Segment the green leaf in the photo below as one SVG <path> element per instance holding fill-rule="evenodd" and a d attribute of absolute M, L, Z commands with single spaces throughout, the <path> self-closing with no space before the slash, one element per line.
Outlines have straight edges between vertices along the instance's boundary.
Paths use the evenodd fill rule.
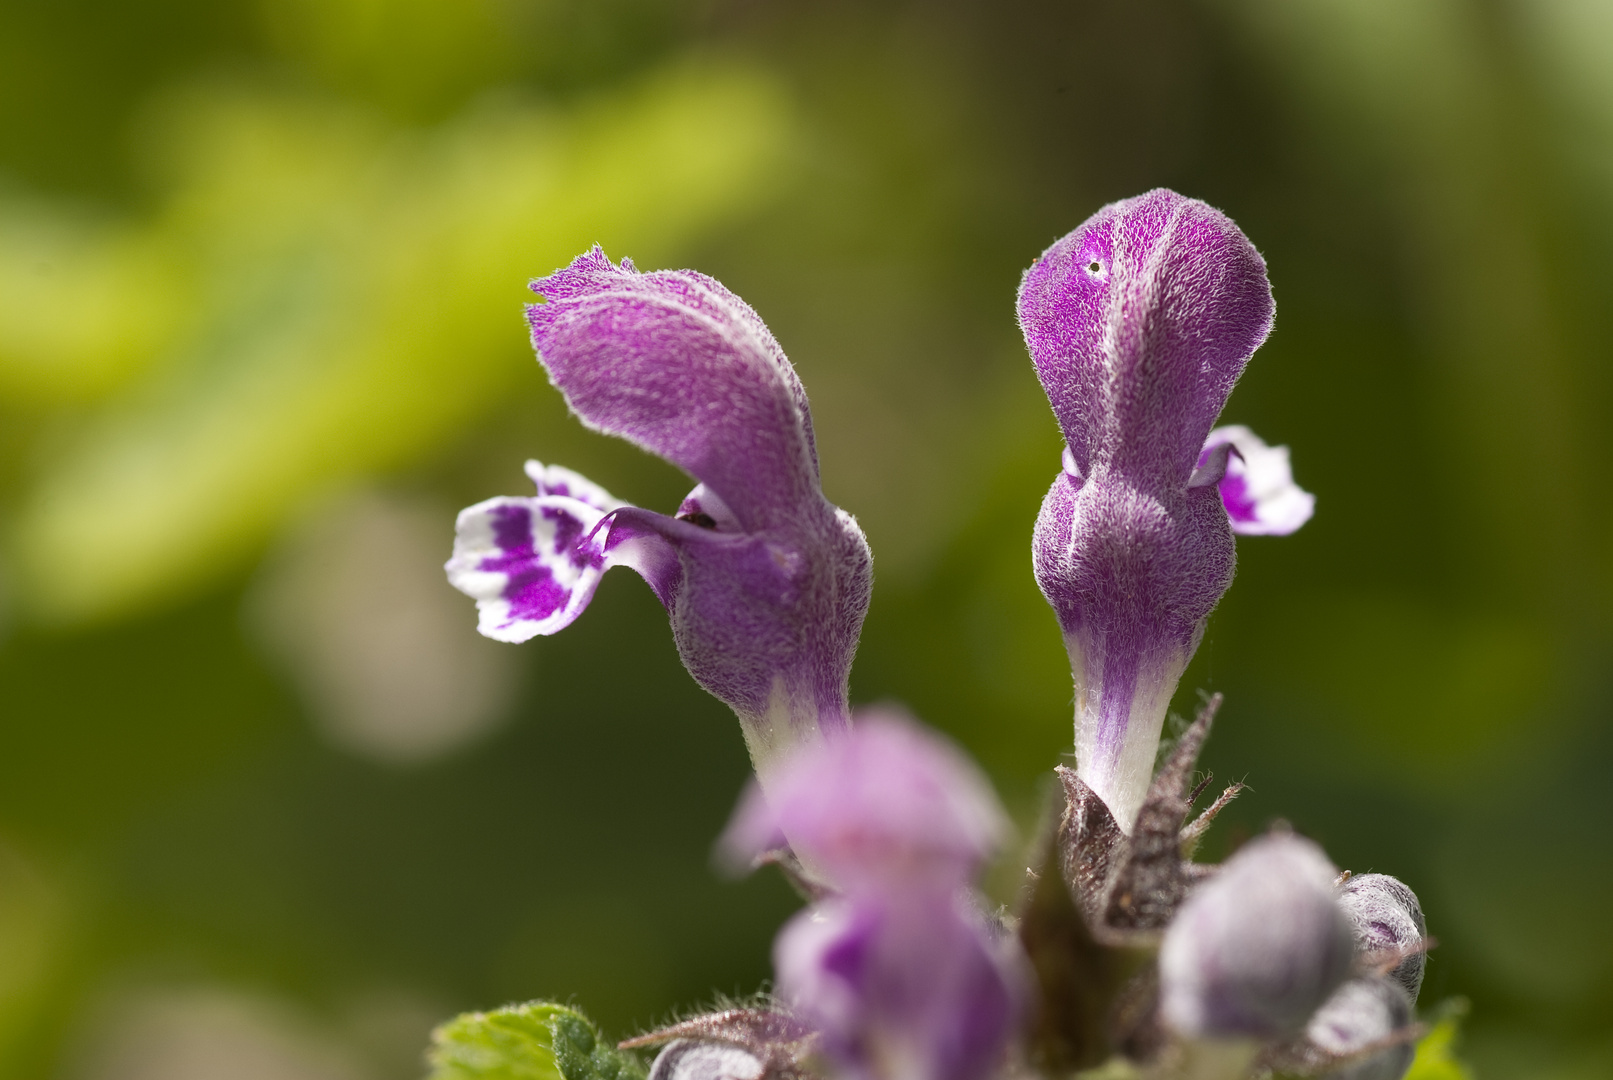
<path fill-rule="evenodd" d="M 539 1001 L 505 1007 L 490 1012 L 462 1014 L 434 1031 L 429 1059 L 433 1067 L 430 1080 L 643 1080 L 646 1071 L 634 1056 L 618 1050 L 600 1038 L 596 1029 L 579 1011 L 555 1003 Z"/>
<path fill-rule="evenodd" d="M 600 1040 L 594 1028 L 580 1014 L 568 1011 L 555 1017 L 552 1023 L 554 1057 L 564 1080 L 643 1080 L 647 1072 L 637 1058 Z"/>
<path fill-rule="evenodd" d="M 1415 1058 L 1403 1080 L 1473 1080 L 1473 1071 L 1454 1057 L 1454 1045 L 1459 1032 L 1460 1022 L 1467 1012 L 1467 1002 L 1462 999 L 1453 999 L 1444 1003 L 1436 1010 L 1433 1024 L 1428 1033 L 1417 1044 Z"/>
<path fill-rule="evenodd" d="M 464 1013 L 434 1031 L 429 1058 L 433 1067 L 432 1080 L 563 1080 L 555 1060 L 551 1022 L 559 1015 L 574 1013 L 565 1007 L 545 1002 L 533 1002 L 482 1013 Z"/>

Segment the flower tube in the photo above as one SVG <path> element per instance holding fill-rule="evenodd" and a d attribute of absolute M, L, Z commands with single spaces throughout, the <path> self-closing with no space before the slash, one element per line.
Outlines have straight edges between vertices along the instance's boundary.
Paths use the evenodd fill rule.
<path fill-rule="evenodd" d="M 669 612 L 678 653 L 697 683 L 736 711 L 759 774 L 790 746 L 814 740 L 848 723 L 847 678 L 871 591 L 871 553 L 856 521 L 823 497 L 806 395 L 784 353 L 754 311 L 716 281 L 691 271 L 637 272 L 629 261 L 613 266 L 598 246 L 531 287 L 546 301 L 528 308 L 533 344 L 552 381 L 585 426 L 632 442 L 685 470 L 699 482 L 673 517 L 626 505 L 574 472 L 529 461 L 536 496 L 493 498 L 461 512 L 449 581 L 478 601 L 482 634 L 513 643 L 565 628 L 587 606 L 605 569 L 625 564 L 641 574 Z"/>
<path fill-rule="evenodd" d="M 1309 496 L 1292 494 L 1285 448 L 1272 451 L 1245 429 L 1225 428 L 1213 443 L 1210 432 L 1241 371 L 1272 326 L 1273 303 L 1262 257 L 1229 218 L 1205 204 L 1162 189 L 1106 207 L 1046 251 L 1025 274 L 1019 296 L 1019 321 L 1037 371 L 1066 441 L 1061 472 L 1045 499 L 1034 531 L 1033 558 L 1038 584 L 1057 614 L 1074 674 L 1077 773 L 1105 801 L 1121 828 L 1129 832 L 1146 792 L 1169 700 L 1202 635 L 1207 617 L 1233 578 L 1235 555 L 1229 501 L 1238 498 L 1240 531 L 1291 532 L 1310 512 Z"/>

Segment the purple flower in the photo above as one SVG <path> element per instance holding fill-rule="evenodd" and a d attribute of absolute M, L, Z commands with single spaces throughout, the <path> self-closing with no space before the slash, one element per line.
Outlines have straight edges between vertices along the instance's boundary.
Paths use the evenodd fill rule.
<path fill-rule="evenodd" d="M 478 601 L 481 633 L 508 642 L 558 632 L 585 609 L 605 569 L 624 564 L 640 572 L 669 612 L 680 657 L 699 684 L 737 711 L 757 769 L 763 769 L 783 748 L 845 726 L 848 716 L 847 679 L 871 590 L 871 554 L 857 522 L 823 497 L 806 396 L 788 360 L 757 315 L 718 282 L 691 271 L 637 272 L 626 259 L 618 268 L 597 247 L 531 287 L 547 301 L 528 308 L 534 346 L 555 385 L 585 425 L 626 439 L 682 468 L 699 482 L 673 517 L 626 505 L 573 472 L 528 462 L 536 496 L 491 499 L 461 512 L 449 579 Z"/>
<path fill-rule="evenodd" d="M 799 751 L 776 770 L 764 795 L 754 784 L 743 800 L 721 846 L 734 862 L 775 846 L 785 835 L 808 866 L 827 877 L 838 891 L 802 912 L 781 930 L 774 952 L 778 991 L 788 1004 L 820 1031 L 825 1051 L 848 1075 L 886 1080 L 978 1080 L 996 1071 L 1025 1009 L 1027 980 L 1024 961 L 1012 936 L 993 931 L 976 907 L 968 884 L 1006 832 L 1006 818 L 982 775 L 958 751 L 901 714 L 865 710 L 850 731 Z"/>
<path fill-rule="evenodd" d="M 1232 580 L 1235 560 L 1233 532 L 1291 532 L 1310 512 L 1310 497 L 1292 487 L 1284 449 L 1270 450 L 1242 428 L 1210 432 L 1245 363 L 1269 332 L 1274 308 L 1262 258 L 1229 218 L 1204 204 L 1162 189 L 1106 207 L 1052 247 L 1026 272 L 1020 289 L 1019 318 L 1032 358 L 1067 443 L 1063 469 L 1043 503 L 1035 530 L 1033 557 L 1038 583 L 1058 615 L 1075 675 L 1077 773 L 1104 800 L 1123 829 L 1130 830 L 1150 779 L 1165 710 L 1214 606 Z"/>

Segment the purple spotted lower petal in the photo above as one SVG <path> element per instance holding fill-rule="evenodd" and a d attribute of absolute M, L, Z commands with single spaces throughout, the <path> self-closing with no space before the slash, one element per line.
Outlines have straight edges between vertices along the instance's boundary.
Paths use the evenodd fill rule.
<path fill-rule="evenodd" d="M 805 515 L 795 528 L 744 533 L 724 501 L 703 484 L 690 493 L 676 518 L 623 504 L 597 485 L 566 469 L 529 462 L 527 470 L 540 492 L 536 497 L 491 499 L 461 513 L 453 558 L 446 564 L 451 583 L 478 601 L 482 634 L 513 643 L 556 632 L 575 620 L 588 604 L 605 569 L 626 565 L 642 575 L 669 612 L 679 655 L 699 685 L 735 709 L 755 764 L 762 771 L 786 749 L 844 729 L 848 718 L 847 676 L 871 589 L 871 561 L 864 535 L 850 516 L 824 503 L 824 514 Z"/>
<path fill-rule="evenodd" d="M 536 497 L 498 497 L 463 510 L 457 521 L 454 555 L 445 566 L 452 585 L 477 600 L 480 633 L 497 640 L 517 643 L 556 632 L 573 622 L 590 601 L 605 570 L 615 565 L 627 565 L 643 575 L 665 604 L 670 604 L 679 572 L 676 552 L 659 534 L 622 514 L 628 509 L 603 489 L 570 470 L 528 461 L 527 470 L 540 492 Z"/>
<path fill-rule="evenodd" d="M 469 508 L 459 515 L 454 556 L 446 566 L 451 584 L 477 600 L 480 633 L 497 640 L 516 642 L 555 632 L 572 622 L 591 598 L 604 568 L 604 553 L 592 532 L 604 515 L 594 507 L 567 497 L 547 496 L 535 498 L 498 497 Z"/>
<path fill-rule="evenodd" d="M 1234 532 L 1244 535 L 1288 535 L 1309 521 L 1314 512 L 1315 497 L 1294 483 L 1287 446 L 1270 447 L 1247 427 L 1240 425 L 1218 427 L 1210 433 L 1200 457 L 1201 468 L 1219 452 L 1225 456 L 1227 446 L 1236 451 L 1226 458 L 1225 471 L 1219 482 L 1220 492 Z"/>

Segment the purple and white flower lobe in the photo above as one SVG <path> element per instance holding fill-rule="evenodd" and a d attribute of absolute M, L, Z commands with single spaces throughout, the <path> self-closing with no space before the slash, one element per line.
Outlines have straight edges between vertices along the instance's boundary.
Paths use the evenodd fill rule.
<path fill-rule="evenodd" d="M 526 470 L 538 489 L 534 497 L 497 497 L 463 510 L 457 520 L 454 553 L 446 567 L 450 583 L 477 600 L 480 633 L 499 641 L 519 642 L 554 633 L 570 624 L 589 602 L 604 571 L 614 565 L 630 565 L 648 579 L 660 595 L 676 577 L 675 555 L 653 532 L 636 535 L 629 529 L 602 528 L 611 513 L 625 505 L 602 488 L 565 468 L 527 461 Z"/>
<path fill-rule="evenodd" d="M 1209 435 L 1198 464 L 1202 468 L 1209 464 L 1218 447 L 1230 444 L 1237 452 L 1226 457 L 1224 474 L 1217 485 L 1234 533 L 1241 535 L 1289 535 L 1308 522 L 1314 513 L 1315 497 L 1294 483 L 1287 446 L 1270 447 L 1245 425 L 1229 425 L 1214 429 Z"/>
<path fill-rule="evenodd" d="M 489 500 L 463 513 L 449 578 L 480 601 L 482 632 L 507 641 L 561 630 L 586 607 L 603 572 L 614 565 L 630 565 L 644 576 L 669 612 L 679 654 L 698 683 L 735 710 L 759 772 L 798 742 L 810 742 L 848 722 L 847 680 L 871 589 L 871 555 L 859 526 L 822 496 L 807 398 L 790 364 L 755 312 L 716 281 L 691 271 L 637 272 L 628 261 L 614 266 L 597 247 L 532 287 L 546 300 L 527 310 L 534 345 L 555 386 L 587 427 L 626 439 L 682 468 L 699 482 L 673 517 L 626 505 L 566 470 L 538 469 L 536 498 Z"/>
<path fill-rule="evenodd" d="M 1269 333 L 1274 308 L 1262 258 L 1229 218 L 1201 202 L 1160 190 L 1107 206 L 1050 248 L 1023 276 L 1018 320 L 1065 439 L 1064 466 L 1043 503 L 1035 530 L 1033 560 L 1038 583 L 1058 616 L 1075 676 L 1077 770 L 1128 832 L 1145 795 L 1168 702 L 1203 632 L 1208 615 L 1231 581 L 1235 563 L 1233 532 L 1220 488 L 1229 452 L 1212 453 L 1206 468 L 1198 467 L 1214 422 L 1248 359 Z"/>
<path fill-rule="evenodd" d="M 1025 962 L 1012 936 L 995 933 L 974 906 L 969 883 L 1005 834 L 1006 818 L 985 780 L 960 752 L 903 715 L 886 710 L 862 712 L 854 728 L 797 751 L 779 766 L 765 791 L 752 785 L 720 844 L 728 861 L 740 863 L 788 838 L 795 851 L 836 890 L 788 922 L 774 944 L 778 992 L 822 1037 L 824 1050 L 848 1075 L 876 1080 L 982 1080 L 998 1068 L 1028 1000 Z"/>

